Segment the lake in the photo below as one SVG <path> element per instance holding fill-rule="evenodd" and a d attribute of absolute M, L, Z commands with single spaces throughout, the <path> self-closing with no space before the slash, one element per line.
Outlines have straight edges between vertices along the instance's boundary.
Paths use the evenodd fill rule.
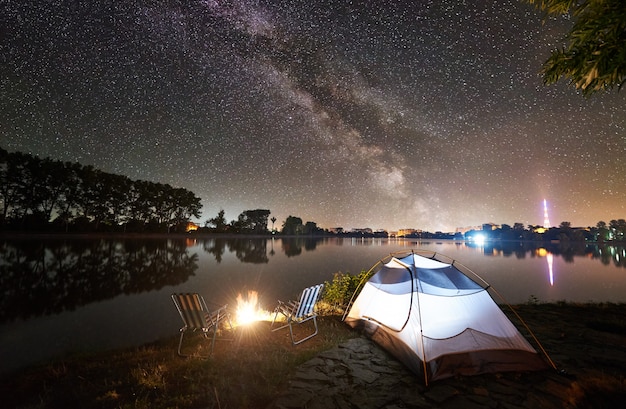
<path fill-rule="evenodd" d="M 70 353 L 87 352 L 138 345 L 178 334 L 182 322 L 169 296 L 174 292 L 200 292 L 209 303 L 235 306 L 237 296 L 253 290 L 258 292 L 261 306 L 271 311 L 279 299 L 293 298 L 305 287 L 332 279 L 335 272 L 357 273 L 371 268 L 378 260 L 398 251 L 421 251 L 436 252 L 459 262 L 483 278 L 509 303 L 569 301 L 574 302 L 626 302 L 626 249 L 622 246 L 575 245 L 528 243 L 488 243 L 477 245 L 460 241 L 424 241 L 404 239 L 367 239 L 345 238 L 305 239 L 193 238 L 184 239 L 0 239 L 0 373 L 6 373 L 30 365 L 49 362 Z"/>

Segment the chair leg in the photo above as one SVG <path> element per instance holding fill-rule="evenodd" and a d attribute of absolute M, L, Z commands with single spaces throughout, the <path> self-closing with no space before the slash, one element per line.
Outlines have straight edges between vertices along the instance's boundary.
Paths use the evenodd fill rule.
<path fill-rule="evenodd" d="M 289 326 L 290 336 L 291 337 L 292 345 L 296 345 L 294 338 L 293 330 L 291 321 L 289 321 L 288 326 Z"/>
<path fill-rule="evenodd" d="M 182 353 L 183 339 L 186 331 L 182 330 L 181 331 L 181 335 L 179 341 L 178 349 L 177 351 L 179 356 L 184 357 L 189 357 L 193 355 L 188 354 L 184 354 Z M 205 336 L 206 338 L 206 333 Z"/>
<path fill-rule="evenodd" d="M 277 316 L 280 311 L 276 310 L 275 313 L 274 317 L 270 326 L 271 332 L 274 332 L 284 328 L 288 326 L 291 328 L 291 321 L 292 321 L 290 317 L 286 317 L 287 319 L 287 324 L 274 328 L 273 327 L 274 323 L 275 324 Z"/>
<path fill-rule="evenodd" d="M 229 330 L 233 330 L 235 328 L 232 323 L 230 314 L 229 313 L 226 317 L 227 322 L 228 320 Z"/>
<path fill-rule="evenodd" d="M 186 331 L 182 330 L 181 329 L 181 334 L 177 351 L 178 355 L 182 357 L 189 357 L 193 355 L 187 354 L 182 354 L 183 339 Z M 216 332 L 215 329 L 212 337 L 211 340 L 211 346 L 209 355 L 197 355 L 200 357 L 204 357 L 206 358 L 210 356 L 213 352 L 214 347 L 216 339 Z M 207 337 L 207 332 L 203 332 L 203 335 L 205 339 L 209 339 L 208 335 Z"/>
<path fill-rule="evenodd" d="M 186 357 L 190 355 L 187 355 L 182 353 L 182 349 L 183 339 L 185 332 L 184 330 L 180 330 L 181 334 L 179 341 L 178 349 L 177 351 L 179 356 L 184 357 Z"/>
<path fill-rule="evenodd" d="M 216 340 L 217 328 L 214 327 L 213 330 L 213 335 L 212 339 L 211 344 L 210 354 L 212 354 L 214 349 L 215 342 Z M 205 335 L 206 337 L 206 332 Z"/>
<path fill-rule="evenodd" d="M 293 331 L 292 332 L 291 322 L 289 326 L 293 346 L 301 343 L 315 336 L 318 332 L 318 328 L 316 319 L 316 315 L 312 317 L 314 324 L 315 329 L 314 333 L 304 338 L 297 341 L 294 340 Z M 308 319 L 299 323 L 300 324 L 301 324 L 307 321 L 308 321 Z"/>

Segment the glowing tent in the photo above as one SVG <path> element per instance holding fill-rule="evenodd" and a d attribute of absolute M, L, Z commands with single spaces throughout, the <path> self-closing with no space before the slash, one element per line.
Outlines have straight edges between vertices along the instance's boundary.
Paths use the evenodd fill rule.
<path fill-rule="evenodd" d="M 401 258 L 391 256 L 387 262 L 381 261 L 372 269 L 373 273 L 351 305 L 344 319 L 350 326 L 363 329 L 373 340 L 387 350 L 417 374 L 423 373 L 426 382 L 456 375 L 470 375 L 490 372 L 519 371 L 546 369 L 547 365 L 501 310 L 488 293 L 488 284 L 481 285 L 460 270 L 457 265 L 436 260 L 434 254 L 429 258 L 412 253 Z"/>

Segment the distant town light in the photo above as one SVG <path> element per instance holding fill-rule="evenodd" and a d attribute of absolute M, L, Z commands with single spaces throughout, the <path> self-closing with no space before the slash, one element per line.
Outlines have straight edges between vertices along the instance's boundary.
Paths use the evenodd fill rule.
<path fill-rule="evenodd" d="M 473 235 L 473 240 L 476 244 L 481 245 L 483 245 L 486 239 L 485 235 L 480 233 L 478 234 Z"/>

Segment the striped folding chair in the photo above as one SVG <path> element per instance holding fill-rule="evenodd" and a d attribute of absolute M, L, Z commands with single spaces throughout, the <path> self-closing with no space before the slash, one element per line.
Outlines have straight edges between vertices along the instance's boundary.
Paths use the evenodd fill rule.
<path fill-rule="evenodd" d="M 180 330 L 181 333 L 178 348 L 178 355 L 183 356 L 190 356 L 181 352 L 184 336 L 187 331 L 195 332 L 200 330 L 205 338 L 209 340 L 209 333 L 212 332 L 210 352 L 212 354 L 217 334 L 220 326 L 227 322 L 230 329 L 234 328 L 230 319 L 230 315 L 227 310 L 227 304 L 213 311 L 209 310 L 203 297 L 196 293 L 174 293 L 171 297 L 179 313 L 184 325 Z"/>
<path fill-rule="evenodd" d="M 319 298 L 323 288 L 323 284 L 319 284 L 305 289 L 302 292 L 299 301 L 291 301 L 283 302 L 279 300 L 277 306 L 274 311 L 274 317 L 270 327 L 272 332 L 279 330 L 283 328 L 289 327 L 292 344 L 295 345 L 310 339 L 318 333 L 318 328 L 316 319 L 317 315 L 315 311 L 315 305 Z M 292 325 L 295 324 L 301 324 L 312 319 L 314 322 L 315 332 L 297 341 L 295 340 Z M 287 324 L 273 328 L 279 313 L 285 317 Z"/>

